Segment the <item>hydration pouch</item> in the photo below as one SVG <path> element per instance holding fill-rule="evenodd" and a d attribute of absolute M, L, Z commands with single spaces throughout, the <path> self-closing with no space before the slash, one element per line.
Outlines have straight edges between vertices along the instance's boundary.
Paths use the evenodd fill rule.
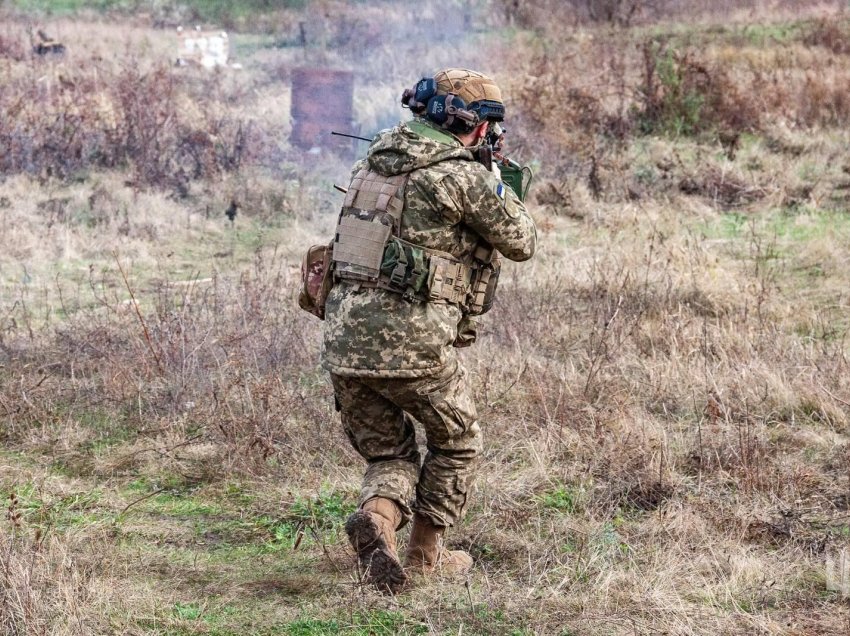
<path fill-rule="evenodd" d="M 324 321 L 326 299 L 333 285 L 332 266 L 332 255 L 333 243 L 326 245 L 315 245 L 309 248 L 303 259 L 301 269 L 301 288 L 298 299 L 299 307 Z"/>

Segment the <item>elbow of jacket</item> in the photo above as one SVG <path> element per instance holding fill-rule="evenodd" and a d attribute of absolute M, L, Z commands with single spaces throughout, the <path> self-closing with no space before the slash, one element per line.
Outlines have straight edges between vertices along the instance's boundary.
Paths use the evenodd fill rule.
<path fill-rule="evenodd" d="M 503 255 L 510 260 L 517 262 L 521 262 L 529 260 L 534 256 L 536 249 L 536 242 L 533 242 L 528 245 L 509 252 L 503 252 Z"/>

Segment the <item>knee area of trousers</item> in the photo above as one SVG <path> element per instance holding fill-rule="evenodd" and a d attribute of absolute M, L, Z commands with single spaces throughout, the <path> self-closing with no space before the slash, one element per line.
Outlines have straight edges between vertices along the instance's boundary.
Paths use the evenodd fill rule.
<path fill-rule="evenodd" d="M 429 438 L 428 448 L 434 453 L 457 459 L 463 459 L 472 460 L 483 452 L 483 433 L 477 421 L 475 421 L 468 426 L 462 434 L 455 436 L 450 439 L 433 444 Z"/>

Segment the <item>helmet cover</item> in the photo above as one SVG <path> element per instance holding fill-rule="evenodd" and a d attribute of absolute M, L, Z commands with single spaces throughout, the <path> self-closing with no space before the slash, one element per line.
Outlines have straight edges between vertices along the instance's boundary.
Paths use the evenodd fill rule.
<path fill-rule="evenodd" d="M 451 93 L 462 99 L 467 105 L 467 109 L 478 113 L 480 120 L 499 121 L 504 120 L 504 105 L 499 87 L 492 79 L 481 73 L 467 69 L 455 68 L 448 68 L 440 71 L 434 75 L 437 95 L 445 95 Z"/>

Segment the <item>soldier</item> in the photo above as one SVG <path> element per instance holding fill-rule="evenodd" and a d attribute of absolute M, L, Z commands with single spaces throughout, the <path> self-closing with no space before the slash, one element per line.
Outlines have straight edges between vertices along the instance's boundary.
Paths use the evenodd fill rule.
<path fill-rule="evenodd" d="M 463 69 L 446 69 L 406 90 L 401 101 L 416 115 L 413 120 L 377 134 L 365 158 L 356 163 L 337 229 L 333 254 L 335 283 L 326 300 L 322 363 L 330 374 L 343 427 L 352 445 L 367 462 L 358 510 L 347 520 L 346 531 L 369 581 L 382 591 L 397 593 L 407 581 L 406 570 L 429 574 L 467 573 L 473 558 L 463 551 L 449 551 L 442 544 L 442 534 L 462 518 L 482 448 L 482 434 L 465 371 L 454 349 L 475 341 L 475 322 L 469 317 L 489 309 L 498 275 L 499 254 L 517 262 L 531 258 L 536 248 L 536 227 L 517 195 L 500 181 L 498 174 L 475 159 L 487 134 L 505 115 L 499 86 L 483 74 Z M 403 568 L 397 553 L 396 531 L 413 519 Z M 424 427 L 428 450 L 422 464 L 414 433 L 414 420 Z"/>

